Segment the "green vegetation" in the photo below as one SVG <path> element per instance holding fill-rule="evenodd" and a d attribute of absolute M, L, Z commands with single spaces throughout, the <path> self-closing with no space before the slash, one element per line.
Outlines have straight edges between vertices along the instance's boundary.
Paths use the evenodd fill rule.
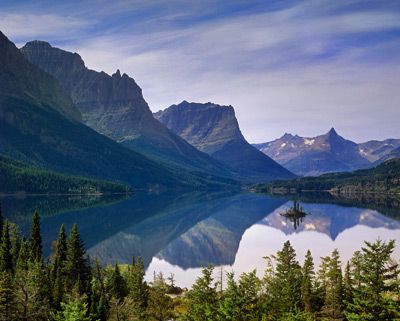
<path fill-rule="evenodd" d="M 371 169 L 358 170 L 353 172 L 345 173 L 334 173 L 326 174 L 316 177 L 305 177 L 287 181 L 275 181 L 265 185 L 258 185 L 253 189 L 260 192 L 268 192 L 282 194 L 290 194 L 308 191 L 329 191 L 335 194 L 346 195 L 360 193 L 380 193 L 393 194 L 400 193 L 400 158 L 396 158 L 387 161 Z"/>
<path fill-rule="evenodd" d="M 132 189 L 126 185 L 106 181 L 90 179 L 84 177 L 67 175 L 41 168 L 32 166 L 19 161 L 14 160 L 8 157 L 0 156 L 0 193 L 15 193 L 20 192 L 40 194 L 86 194 L 109 193 L 127 193 L 132 192 Z"/>
<path fill-rule="evenodd" d="M 307 252 L 303 266 L 298 263 L 295 251 L 288 241 L 276 255 L 266 257 L 266 270 L 263 278 L 258 278 L 255 271 L 244 273 L 236 279 L 233 273 L 227 273 L 227 282 L 222 287 L 222 277 L 214 280 L 214 267 L 204 267 L 202 274 L 188 291 L 178 288 L 172 276 L 166 280 L 162 274 L 155 275 L 152 282 L 145 282 L 142 259 L 138 258 L 122 270 L 119 265 L 102 267 L 88 258 L 77 225 L 73 226 L 68 236 L 62 225 L 52 254 L 48 260 L 43 259 L 39 213 L 34 214 L 29 238 L 20 237 L 17 226 L 4 220 L 0 212 L 1 239 L 0 244 L 0 319 L 10 321 L 52 320 L 57 321 L 116 321 L 126 320 L 161 321 L 173 320 L 192 321 L 252 321 L 258 320 L 262 321 L 363 320 L 398 320 L 400 316 L 400 274 L 399 265 L 391 257 L 395 247 L 394 241 L 385 242 L 378 240 L 373 243 L 365 242 L 365 246 L 354 254 L 343 270 L 338 251 L 334 250 L 330 256 L 323 257 L 319 269 L 315 270 L 311 251 Z"/>

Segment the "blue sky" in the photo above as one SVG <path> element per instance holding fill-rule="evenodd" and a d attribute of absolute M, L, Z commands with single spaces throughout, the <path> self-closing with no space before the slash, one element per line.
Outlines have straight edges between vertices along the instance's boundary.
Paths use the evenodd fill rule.
<path fill-rule="evenodd" d="M 2 1 L 0 3 L 0 29 L 19 46 L 33 39 L 45 40 L 58 47 L 80 53 L 89 68 L 110 73 L 118 69 L 132 76 L 143 89 L 143 93 L 152 110 L 156 111 L 183 100 L 202 102 L 210 101 L 234 106 L 243 133 L 250 142 L 261 142 L 276 138 L 287 132 L 304 136 L 312 136 L 326 132 L 333 126 L 344 136 L 359 142 L 366 140 L 400 136 L 400 1 L 320 0 L 296 1 L 285 0 L 267 1 L 236 0 L 222 1 L 141 0 L 137 1 L 114 0 L 80 1 Z"/>

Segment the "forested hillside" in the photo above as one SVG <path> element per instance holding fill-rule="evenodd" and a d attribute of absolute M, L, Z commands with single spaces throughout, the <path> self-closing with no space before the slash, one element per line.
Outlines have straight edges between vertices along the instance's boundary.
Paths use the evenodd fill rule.
<path fill-rule="evenodd" d="M 305 177 L 287 181 L 274 181 L 269 184 L 256 186 L 255 190 L 259 191 L 279 193 L 296 193 L 304 191 L 329 191 L 340 194 L 359 193 L 400 193 L 400 158 L 396 158 L 387 161 L 371 169 L 359 170 L 352 172 L 337 173 L 327 174 L 316 177 Z"/>
<path fill-rule="evenodd" d="M 0 155 L 0 193 L 14 193 L 21 192 L 37 194 L 80 194 L 103 193 L 123 193 L 132 192 L 132 188 L 127 185 L 101 180 L 96 180 L 78 176 L 67 175 L 26 164 Z"/>

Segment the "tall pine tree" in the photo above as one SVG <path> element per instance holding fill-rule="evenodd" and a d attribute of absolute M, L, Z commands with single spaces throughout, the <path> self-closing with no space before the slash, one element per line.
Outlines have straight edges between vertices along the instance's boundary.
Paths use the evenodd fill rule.
<path fill-rule="evenodd" d="M 32 219 L 32 221 L 30 235 L 31 255 L 31 259 L 35 261 L 42 260 L 42 241 L 40 227 L 40 218 L 39 214 L 36 210 L 35 212 Z"/>
<path fill-rule="evenodd" d="M 6 220 L 3 227 L 3 231 L 1 239 L 0 250 L 0 271 L 11 273 L 13 270 L 12 252 L 11 254 L 12 246 L 10 236 L 9 224 L 7 220 Z"/>

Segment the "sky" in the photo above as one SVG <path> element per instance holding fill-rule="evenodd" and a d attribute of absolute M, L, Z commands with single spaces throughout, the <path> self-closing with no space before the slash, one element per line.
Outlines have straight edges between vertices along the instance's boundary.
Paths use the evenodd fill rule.
<path fill-rule="evenodd" d="M 233 0 L 209 1 L 156 0 L 30 1 L 0 0 L 0 30 L 20 47 L 30 40 L 43 40 L 63 49 L 79 53 L 89 68 L 111 74 L 118 69 L 134 78 L 143 90 L 144 97 L 154 112 L 182 101 L 209 102 L 234 106 L 241 129 L 248 141 L 256 143 L 276 139 L 286 132 L 310 137 L 327 132 L 333 126 L 340 135 L 357 142 L 393 137 L 400 139 L 400 0 L 394 0 L 305 0 Z"/>

